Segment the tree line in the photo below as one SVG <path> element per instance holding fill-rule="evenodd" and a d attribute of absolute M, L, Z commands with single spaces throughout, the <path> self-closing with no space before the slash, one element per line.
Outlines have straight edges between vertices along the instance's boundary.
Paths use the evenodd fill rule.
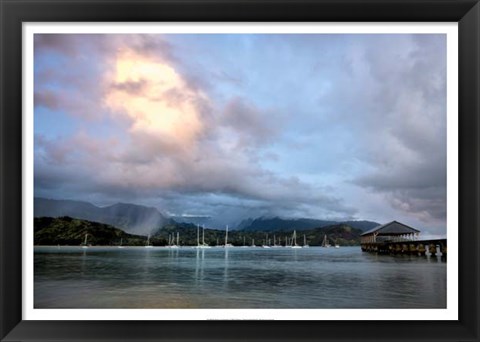
<path fill-rule="evenodd" d="M 113 246 L 122 244 L 128 246 L 142 246 L 147 244 L 147 237 L 150 244 L 156 246 L 166 246 L 170 244 L 177 244 L 177 235 L 179 245 L 186 246 L 193 246 L 204 243 L 209 246 L 224 245 L 225 241 L 226 231 L 214 229 L 205 228 L 191 224 L 170 224 L 152 231 L 149 237 L 141 235 L 128 234 L 122 230 L 106 224 L 67 217 L 52 218 L 48 217 L 34 218 L 34 245 L 82 245 L 87 239 L 87 244 L 94 245 Z M 331 226 L 300 231 L 296 231 L 296 241 L 297 245 L 303 245 L 305 240 L 309 246 L 320 246 L 326 235 L 330 244 L 337 244 L 345 246 L 359 245 L 361 231 L 344 224 L 338 224 Z M 236 231 L 228 231 L 228 243 L 236 246 L 289 245 L 293 243 L 293 230 L 271 231 Z"/>

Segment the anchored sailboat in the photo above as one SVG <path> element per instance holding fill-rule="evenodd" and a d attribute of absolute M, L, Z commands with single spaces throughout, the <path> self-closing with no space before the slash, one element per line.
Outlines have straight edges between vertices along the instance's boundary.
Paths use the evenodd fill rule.
<path fill-rule="evenodd" d="M 268 234 L 266 234 L 265 241 L 265 243 L 261 246 L 264 248 L 270 248 L 268 241 Z"/>
<path fill-rule="evenodd" d="M 303 248 L 308 248 L 311 247 L 307 244 L 306 240 L 306 236 L 304 233 L 304 241 Z"/>
<path fill-rule="evenodd" d="M 204 235 L 205 233 L 205 227 L 206 226 L 202 225 L 202 248 L 211 248 L 211 246 L 209 246 L 209 245 L 205 243 Z"/>
<path fill-rule="evenodd" d="M 245 235 L 243 238 L 243 244 L 242 248 L 248 248 L 245 243 Z"/>
<path fill-rule="evenodd" d="M 148 234 L 146 246 L 145 244 L 145 248 L 153 248 L 152 244 L 151 246 L 150 243 L 150 234 Z"/>
<path fill-rule="evenodd" d="M 179 248 L 179 233 L 177 232 L 176 240 L 176 244 L 174 244 L 174 236 L 172 233 L 171 240 L 170 242 L 169 240 L 169 247 L 172 248 Z"/>
<path fill-rule="evenodd" d="M 202 244 L 200 244 L 199 239 L 199 225 L 197 225 L 197 248 L 203 248 L 203 249 L 207 248 L 211 248 L 212 247 L 205 243 L 204 235 L 205 231 L 205 228 L 203 224 L 202 229 Z"/>
<path fill-rule="evenodd" d="M 296 232 L 294 229 L 292 240 L 292 244 L 291 248 L 302 248 L 301 246 L 297 245 L 296 240 Z"/>
<path fill-rule="evenodd" d="M 123 243 L 123 238 L 121 238 L 120 245 L 116 247 L 120 248 L 124 248 Z"/>
<path fill-rule="evenodd" d="M 280 238 L 279 237 L 279 242 L 277 245 L 276 241 L 276 237 L 274 234 L 274 237 L 273 246 L 271 247 L 275 248 L 282 247 L 281 244 L 280 240 L 282 239 Z"/>
<path fill-rule="evenodd" d="M 226 248 L 229 247 L 233 247 L 233 245 L 229 243 L 228 242 L 228 225 L 226 225 L 226 232 L 225 239 L 225 243 L 224 247 Z"/>
<path fill-rule="evenodd" d="M 328 240 L 326 233 L 324 236 L 324 238 L 321 245 L 323 247 L 328 247 L 326 248 L 330 247 L 330 243 L 329 245 Z"/>
<path fill-rule="evenodd" d="M 82 246 L 82 248 L 86 248 L 85 249 L 89 247 L 87 244 L 87 241 L 88 233 L 86 233 L 85 236 L 84 242 Z"/>

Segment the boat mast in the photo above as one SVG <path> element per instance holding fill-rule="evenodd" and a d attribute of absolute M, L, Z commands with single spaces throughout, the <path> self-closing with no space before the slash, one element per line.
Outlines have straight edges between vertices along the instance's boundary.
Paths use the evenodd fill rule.
<path fill-rule="evenodd" d="M 328 242 L 327 236 L 325 233 L 324 238 L 322 243 L 322 247 L 329 247 Z"/>
<path fill-rule="evenodd" d="M 225 246 L 227 246 L 228 240 L 228 225 L 226 225 L 226 229 L 225 242 Z"/>
<path fill-rule="evenodd" d="M 199 246 L 200 245 L 199 240 L 199 224 L 197 224 L 197 246 Z"/>

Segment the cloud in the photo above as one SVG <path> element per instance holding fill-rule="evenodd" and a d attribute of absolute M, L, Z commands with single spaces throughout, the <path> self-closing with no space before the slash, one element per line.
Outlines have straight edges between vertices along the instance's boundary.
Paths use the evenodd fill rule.
<path fill-rule="evenodd" d="M 79 46 L 80 40 L 89 45 L 101 43 L 98 41 L 103 39 L 103 36 L 99 35 L 81 35 L 59 34 L 35 34 L 34 41 L 35 55 L 38 56 L 46 52 L 52 52 L 71 57 L 76 55 L 80 52 Z"/>
<path fill-rule="evenodd" d="M 135 36 L 132 40 L 116 38 L 109 42 L 111 50 L 106 50 L 102 47 L 92 48 L 91 55 L 97 57 L 100 65 L 110 64 L 101 74 L 90 73 L 98 67 L 86 67 L 83 60 L 67 59 L 68 69 L 51 73 L 36 85 L 36 106 L 63 112 L 68 115 L 80 116 L 85 120 L 100 113 L 112 123 L 120 121 L 112 138 L 94 135 L 86 130 L 78 130 L 73 136 L 49 138 L 37 134 L 36 153 L 36 187 L 43 189 L 55 188 L 58 193 L 75 193 L 79 196 L 91 197 L 97 194 L 118 200 L 129 201 L 140 198 L 144 201 L 155 198 L 157 202 L 173 193 L 181 201 L 165 203 L 166 207 L 178 212 L 188 209 L 205 211 L 212 216 L 211 207 L 228 213 L 231 218 L 239 219 L 244 214 L 284 214 L 313 213 L 315 208 L 339 214 L 353 211 L 321 188 L 314 188 L 297 178 L 283 176 L 262 167 L 257 154 L 261 152 L 260 146 L 268 146 L 281 131 L 282 117 L 273 109 L 261 108 L 238 96 L 233 96 L 225 104 L 213 102 L 196 83 L 192 88 L 188 78 L 178 71 L 171 54 L 164 57 L 165 44 L 157 45 L 158 39 Z M 57 39 L 38 40 L 38 59 L 42 59 L 42 51 L 53 50 L 63 56 L 73 56 L 84 43 L 80 38 L 70 41 L 62 37 Z M 71 73 L 76 74 L 78 69 L 88 71 L 89 82 L 82 81 L 77 83 Z M 198 202 L 204 205 L 194 205 L 192 198 L 207 196 Z M 66 83 L 67 87 L 49 87 L 53 84 Z M 216 199 L 210 202 L 208 193 Z"/>
<path fill-rule="evenodd" d="M 192 213 L 211 216 L 213 222 L 220 216 L 231 221 L 264 215 L 328 218 L 362 217 L 370 209 L 397 213 L 400 219 L 410 217 L 440 227 L 445 217 L 446 154 L 445 67 L 445 42 L 442 36 L 393 35 L 317 36 L 211 36 L 111 35 L 107 36 L 57 35 L 35 38 L 35 121 L 44 122 L 47 115 L 58 118 L 68 116 L 76 119 L 64 125 L 36 128 L 35 157 L 35 192 L 40 194 L 105 202 L 134 202 L 156 206 L 173 213 Z M 363 196 L 370 207 L 355 204 Z M 349 192 L 353 186 L 357 189 L 354 197 Z"/>
<path fill-rule="evenodd" d="M 433 187 L 435 188 L 421 189 L 414 189 L 396 190 L 388 194 L 391 205 L 402 212 L 409 214 L 423 222 L 428 222 L 440 225 L 445 222 L 447 213 L 445 204 L 446 192 L 441 187 Z"/>
<path fill-rule="evenodd" d="M 149 136 L 151 140 L 155 139 L 160 143 L 185 149 L 189 149 L 203 129 L 200 111 L 196 104 L 207 100 L 203 94 L 192 90 L 172 66 L 158 58 L 142 55 L 135 51 L 125 49 L 114 57 L 115 67 L 111 76 L 111 85 L 104 98 L 105 104 L 115 115 L 122 114 L 127 116 L 131 120 L 129 129 L 132 136 L 142 139 L 144 135 Z"/>
<path fill-rule="evenodd" d="M 354 48 L 350 65 L 350 70 L 344 81 L 363 82 L 363 87 L 354 86 L 341 93 L 342 97 L 349 102 L 348 107 L 358 109 L 342 112 L 342 118 L 356 135 L 361 148 L 357 150 L 358 158 L 366 165 L 364 173 L 354 179 L 355 184 L 384 194 L 387 201 L 395 208 L 404 213 L 408 213 L 427 222 L 438 222 L 445 219 L 446 207 L 446 109 L 445 61 L 446 51 L 445 37 L 441 35 L 425 37 L 418 35 L 388 41 L 389 36 L 376 40 L 377 44 L 368 43 Z M 351 94 L 352 89 L 359 93 Z"/>
<path fill-rule="evenodd" d="M 34 80 L 35 84 L 34 101 L 35 108 L 44 108 L 53 112 L 57 112 L 88 120 L 101 120 L 107 112 L 99 104 L 103 94 L 103 82 L 98 76 L 108 68 L 104 55 L 110 45 L 105 36 L 99 35 L 36 34 L 34 42 L 35 48 L 35 75 Z M 41 114 L 37 112 L 39 120 Z"/>
<path fill-rule="evenodd" d="M 220 120 L 220 124 L 231 129 L 230 134 L 235 134 L 238 140 L 238 144 L 242 146 L 247 146 L 256 147 L 264 144 L 271 143 L 280 132 L 282 123 L 282 113 L 275 113 L 274 110 L 260 110 L 240 97 L 234 97 L 228 101 L 225 107 Z"/>

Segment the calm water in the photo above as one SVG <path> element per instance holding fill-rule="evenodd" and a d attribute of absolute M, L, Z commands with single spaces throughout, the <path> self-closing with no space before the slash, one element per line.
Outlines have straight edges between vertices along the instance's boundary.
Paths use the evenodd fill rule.
<path fill-rule="evenodd" d="M 436 257 L 380 256 L 361 252 L 360 247 L 323 248 L 315 247 L 304 249 L 276 248 L 213 248 L 209 249 L 183 248 L 178 249 L 131 247 L 121 249 L 106 247 L 92 247 L 85 249 L 78 247 L 35 247 L 35 259 L 34 296 L 36 308 L 446 308 L 446 263 Z"/>

